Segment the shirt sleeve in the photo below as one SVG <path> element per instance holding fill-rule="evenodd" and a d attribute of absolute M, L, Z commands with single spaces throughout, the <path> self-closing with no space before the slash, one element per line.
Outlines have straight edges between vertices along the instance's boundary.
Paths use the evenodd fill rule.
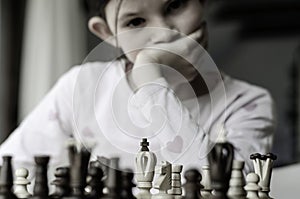
<path fill-rule="evenodd" d="M 227 136 L 230 141 L 235 147 L 235 158 L 242 160 L 247 160 L 245 166 L 245 171 L 253 171 L 253 165 L 250 159 L 250 155 L 254 153 L 258 153 L 265 154 L 271 152 L 273 140 L 273 136 L 276 126 L 275 107 L 274 102 L 269 92 L 263 89 L 259 88 L 243 94 L 244 95 L 238 95 L 235 100 L 240 105 L 233 107 L 229 107 L 229 112 L 232 113 L 228 117 L 226 122 Z"/>
<path fill-rule="evenodd" d="M 23 121 L 19 126 L 0 146 L 0 156 L 7 155 L 13 156 L 13 164 L 15 168 L 24 167 L 28 169 L 32 175 L 31 169 L 34 167 L 34 162 L 33 157 L 36 155 L 50 155 L 50 165 L 57 166 L 62 163 L 67 163 L 65 142 L 72 134 L 72 98 L 73 80 L 76 75 L 78 69 L 74 68 L 60 78 L 58 81 L 50 91 L 38 105 Z"/>

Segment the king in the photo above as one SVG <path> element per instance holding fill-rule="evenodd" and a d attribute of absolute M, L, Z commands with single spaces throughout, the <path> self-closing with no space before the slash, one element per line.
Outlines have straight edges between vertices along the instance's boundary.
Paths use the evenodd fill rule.
<path fill-rule="evenodd" d="M 146 138 L 143 138 L 141 144 L 141 148 L 139 152 L 137 154 L 135 162 L 136 164 L 136 174 L 137 188 L 139 189 L 139 193 L 136 195 L 137 199 L 151 199 L 151 195 L 150 190 L 152 187 L 152 183 L 154 176 L 154 172 L 155 166 L 157 161 L 156 156 L 153 152 L 150 152 L 148 147 L 149 143 Z"/>

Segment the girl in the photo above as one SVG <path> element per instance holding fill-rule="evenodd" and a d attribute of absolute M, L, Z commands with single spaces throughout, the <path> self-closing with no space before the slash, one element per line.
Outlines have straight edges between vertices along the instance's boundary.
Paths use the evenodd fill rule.
<path fill-rule="evenodd" d="M 220 133 L 225 134 L 227 140 L 235 146 L 235 158 L 246 161 L 245 171 L 250 171 L 252 167 L 249 155 L 255 152 L 267 153 L 271 148 L 274 125 L 274 117 L 273 102 L 267 90 L 231 78 L 223 73 L 219 74 L 213 63 L 200 45 L 206 47 L 207 43 L 206 25 L 203 19 L 203 0 L 157 0 L 153 1 L 137 0 L 97 0 L 96 9 L 99 13 L 91 18 L 88 25 L 91 31 L 106 42 L 124 51 L 122 58 L 107 62 L 89 62 L 74 68 L 62 77 L 44 99 L 1 146 L 0 155 L 9 153 L 13 155 L 15 165 L 32 168 L 34 154 L 50 154 L 52 158 L 50 164 L 52 168 L 67 164 L 65 141 L 72 137 L 84 144 L 94 143 L 93 156 L 120 156 L 122 166 L 133 167 L 135 155 L 140 148 L 139 143 L 143 137 L 148 137 L 150 144 L 150 149 L 156 153 L 158 159 L 183 164 L 185 168 L 207 164 L 206 155 L 217 140 Z"/>

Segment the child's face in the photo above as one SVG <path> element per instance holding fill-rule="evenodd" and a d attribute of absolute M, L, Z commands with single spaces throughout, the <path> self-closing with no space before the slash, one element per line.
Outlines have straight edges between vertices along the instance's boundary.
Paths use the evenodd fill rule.
<path fill-rule="evenodd" d="M 107 23 L 109 28 L 113 34 L 118 33 L 118 39 L 119 45 L 125 53 L 130 51 L 133 49 L 147 46 L 162 42 L 171 42 L 175 38 L 174 31 L 167 31 L 166 29 L 174 30 L 186 35 L 190 34 L 201 27 L 203 20 L 203 6 L 199 0 L 123 0 L 118 15 L 117 12 L 117 8 L 120 0 L 110 0 L 105 9 Z M 137 54 L 141 49 L 128 54 L 126 54 L 129 59 L 134 62 Z M 118 21 L 116 27 L 116 16 L 118 16 Z M 129 30 L 133 30 L 125 34 L 121 34 Z M 154 27 L 159 27 L 156 29 L 152 29 Z M 164 29 L 157 29 L 162 27 Z"/>

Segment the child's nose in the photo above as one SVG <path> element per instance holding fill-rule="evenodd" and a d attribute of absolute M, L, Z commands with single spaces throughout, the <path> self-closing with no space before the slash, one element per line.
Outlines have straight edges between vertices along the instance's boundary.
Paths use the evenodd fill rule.
<path fill-rule="evenodd" d="M 157 17 L 154 21 L 153 19 L 153 26 L 155 27 L 169 29 L 174 29 L 174 25 L 169 21 L 168 21 L 161 17 Z"/>
<path fill-rule="evenodd" d="M 165 43 L 169 43 L 176 40 L 180 37 L 180 33 L 179 32 L 169 28 L 163 27 L 154 27 L 151 36 L 151 42 L 152 44 Z"/>
<path fill-rule="evenodd" d="M 155 20 L 152 21 L 152 25 L 151 25 L 153 28 L 151 35 L 152 40 L 153 44 L 158 43 L 166 43 L 171 42 L 178 38 L 179 36 L 179 32 L 177 31 L 176 30 L 175 26 L 170 22 L 167 21 L 163 18 L 160 17 Z"/>

